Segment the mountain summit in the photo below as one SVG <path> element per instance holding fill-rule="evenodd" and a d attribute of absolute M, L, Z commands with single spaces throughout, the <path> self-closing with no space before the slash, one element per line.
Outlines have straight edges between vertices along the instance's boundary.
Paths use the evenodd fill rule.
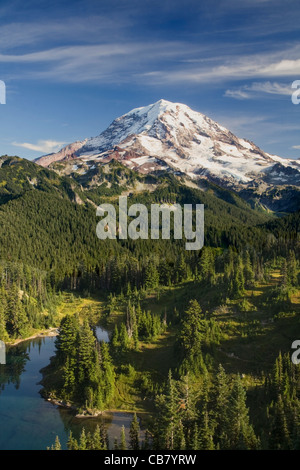
<path fill-rule="evenodd" d="M 98 136 L 69 145 L 57 153 L 41 157 L 35 161 L 43 166 L 49 166 L 52 162 L 74 159 L 79 159 L 85 163 L 107 162 L 113 159 L 118 160 L 130 168 L 145 173 L 150 173 L 161 169 L 185 174 L 192 178 L 204 177 L 223 184 L 238 185 L 247 185 L 257 179 L 273 184 L 300 184 L 300 165 L 298 161 L 286 159 L 266 153 L 250 141 L 236 137 L 233 133 L 201 113 L 194 111 L 184 104 L 170 102 L 162 99 L 155 103 L 144 107 L 136 108 L 124 115 L 114 120 L 110 126 Z"/>

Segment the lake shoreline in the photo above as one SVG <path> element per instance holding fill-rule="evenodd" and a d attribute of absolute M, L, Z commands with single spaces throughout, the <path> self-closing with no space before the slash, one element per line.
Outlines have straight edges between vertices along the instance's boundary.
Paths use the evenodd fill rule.
<path fill-rule="evenodd" d="M 54 328 L 48 328 L 50 329 L 40 331 L 26 338 L 21 338 L 17 339 L 13 342 L 5 342 L 5 345 L 9 347 L 13 347 L 18 345 L 26 341 L 35 339 L 40 338 L 53 337 L 58 335 L 58 328 L 52 327 Z"/>
<path fill-rule="evenodd" d="M 143 411 L 116 409 L 109 409 L 105 410 L 95 410 L 95 413 L 91 413 L 86 410 L 83 410 L 83 413 L 76 413 L 74 417 L 77 419 L 92 419 L 102 417 L 106 418 L 110 417 L 113 413 L 121 413 L 132 414 L 137 413 L 138 415 L 143 414 L 147 414 L 147 412 Z M 64 409 L 72 411 L 77 412 L 79 411 L 79 407 L 73 404 L 65 402 L 65 401 L 58 398 L 45 397 L 44 398 L 42 394 L 42 398 L 52 404 Z"/>

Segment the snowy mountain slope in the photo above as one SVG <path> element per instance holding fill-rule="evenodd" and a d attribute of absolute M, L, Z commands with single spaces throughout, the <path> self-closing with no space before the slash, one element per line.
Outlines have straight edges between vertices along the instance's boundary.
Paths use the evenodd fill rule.
<path fill-rule="evenodd" d="M 262 180 L 270 184 L 280 185 L 289 184 L 300 185 L 300 166 L 299 161 L 285 159 L 265 153 L 252 142 L 237 137 L 227 129 L 201 113 L 193 111 L 187 105 L 161 100 L 151 105 L 134 109 L 128 113 L 118 118 L 103 132 L 99 136 L 87 139 L 64 148 L 58 153 L 37 159 L 37 163 L 47 166 L 53 162 L 74 158 L 87 162 L 107 162 L 114 158 L 130 168 L 135 169 L 143 173 L 150 173 L 157 170 L 168 169 L 174 172 L 181 172 L 192 178 L 203 177 L 234 186 L 251 184 L 257 180 Z"/>

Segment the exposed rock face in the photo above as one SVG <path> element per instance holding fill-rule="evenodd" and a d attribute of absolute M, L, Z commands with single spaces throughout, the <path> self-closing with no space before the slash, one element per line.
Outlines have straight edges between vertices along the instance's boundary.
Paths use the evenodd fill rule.
<path fill-rule="evenodd" d="M 82 141 L 77 141 L 73 143 L 68 145 L 59 151 L 59 152 L 46 155 L 39 158 L 34 161 L 42 166 L 47 167 L 52 163 L 58 161 L 70 159 L 75 158 L 77 158 L 76 153 L 81 147 L 85 144 L 86 140 Z"/>
<path fill-rule="evenodd" d="M 160 100 L 156 103 L 142 108 L 137 108 L 118 118 L 103 132 L 99 136 L 69 145 L 57 153 L 41 157 L 35 161 L 44 166 L 48 166 L 52 163 L 76 158 L 84 162 L 107 162 L 113 159 L 119 160 L 126 166 L 144 173 L 148 173 L 164 169 L 185 174 L 192 178 L 204 177 L 227 186 L 236 187 L 244 187 L 255 182 L 265 182 L 276 185 L 300 185 L 300 161 L 286 159 L 266 153 L 250 141 L 236 137 L 233 133 L 201 113 L 193 111 L 187 105 Z"/>

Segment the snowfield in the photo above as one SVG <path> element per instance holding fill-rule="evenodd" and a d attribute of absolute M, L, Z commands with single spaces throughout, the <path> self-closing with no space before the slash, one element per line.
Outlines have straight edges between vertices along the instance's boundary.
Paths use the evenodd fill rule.
<path fill-rule="evenodd" d="M 242 138 L 238 138 L 227 129 L 201 113 L 194 111 L 184 104 L 169 102 L 165 100 L 160 100 L 155 103 L 144 107 L 136 108 L 113 121 L 111 125 L 98 136 L 71 144 L 56 154 L 39 158 L 36 162 L 48 167 L 53 162 L 73 158 L 79 158 L 86 162 L 99 162 L 114 158 L 119 160 L 126 166 L 139 169 L 144 172 L 150 172 L 165 168 L 166 164 L 172 171 L 185 173 L 192 178 L 199 178 L 199 175 L 225 180 L 238 184 L 247 184 L 256 178 L 263 179 L 267 171 L 269 180 L 272 176 L 276 185 L 281 177 L 284 182 L 291 184 L 295 179 L 295 171 L 292 176 L 282 172 L 282 168 L 292 168 L 296 170 L 297 175 L 296 179 L 300 177 L 300 165 L 298 160 L 290 160 L 264 152 L 252 143 Z"/>

